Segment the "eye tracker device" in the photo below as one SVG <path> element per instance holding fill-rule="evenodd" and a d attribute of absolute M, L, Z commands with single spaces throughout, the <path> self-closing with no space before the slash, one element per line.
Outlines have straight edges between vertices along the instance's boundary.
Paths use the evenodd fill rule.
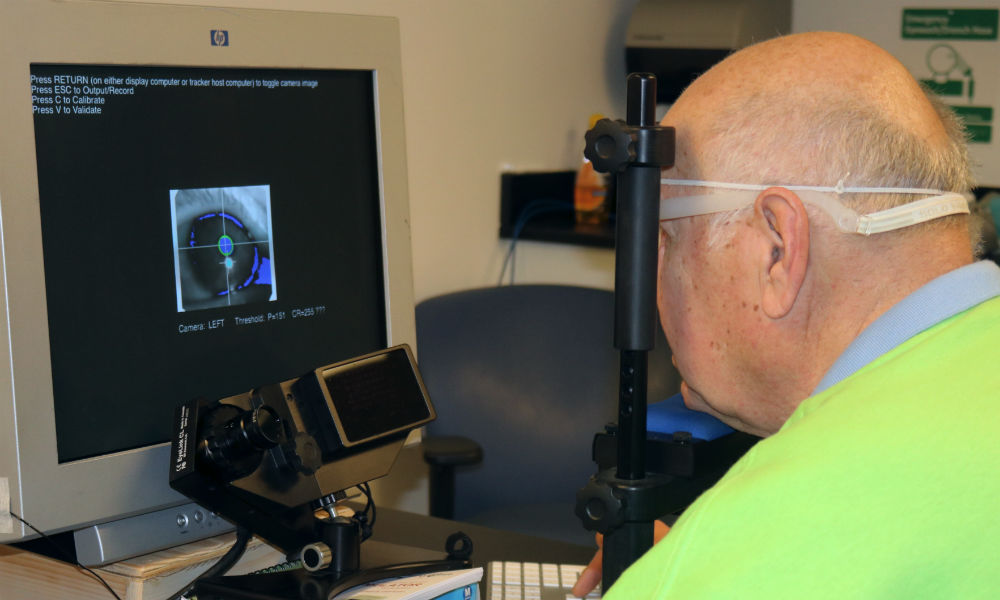
<path fill-rule="evenodd" d="M 301 560 L 303 569 L 254 575 L 209 578 L 196 582 L 194 589 L 199 598 L 257 598 L 264 591 L 272 598 L 330 598 L 349 588 L 378 579 L 467 567 L 470 549 L 466 539 L 449 539 L 447 560 L 410 563 L 360 570 L 360 544 L 371 535 L 372 520 L 367 509 L 350 517 L 338 516 L 333 504 L 347 497 L 347 491 L 387 474 L 410 431 L 437 418 L 409 348 L 406 344 L 318 368 L 295 379 L 262 386 L 246 393 L 217 400 L 195 399 L 176 407 L 170 466 L 170 486 L 284 552 L 290 561 Z"/>

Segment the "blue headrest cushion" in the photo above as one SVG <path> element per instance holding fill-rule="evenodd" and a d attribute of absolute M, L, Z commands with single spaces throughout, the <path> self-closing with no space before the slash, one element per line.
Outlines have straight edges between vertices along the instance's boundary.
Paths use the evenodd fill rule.
<path fill-rule="evenodd" d="M 665 400 L 648 405 L 647 420 L 647 432 L 651 437 L 664 436 L 670 436 L 677 431 L 687 431 L 695 438 L 710 441 L 734 431 L 732 428 L 710 415 L 689 409 L 684 405 L 682 395 L 679 393 Z"/>

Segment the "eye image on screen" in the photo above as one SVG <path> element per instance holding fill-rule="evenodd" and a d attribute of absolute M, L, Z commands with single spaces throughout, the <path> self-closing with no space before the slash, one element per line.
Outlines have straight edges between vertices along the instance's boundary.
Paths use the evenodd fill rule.
<path fill-rule="evenodd" d="M 173 231 L 177 310 L 181 312 L 277 300 L 271 226 L 270 187 L 265 185 L 234 187 L 170 190 Z"/>

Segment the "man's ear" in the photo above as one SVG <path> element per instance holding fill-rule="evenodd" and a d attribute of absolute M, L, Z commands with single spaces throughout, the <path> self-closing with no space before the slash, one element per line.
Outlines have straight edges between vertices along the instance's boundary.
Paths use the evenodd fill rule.
<path fill-rule="evenodd" d="M 808 217 L 804 205 L 796 194 L 784 188 L 774 187 L 764 191 L 757 198 L 754 205 L 755 219 L 764 228 L 761 248 L 758 257 L 762 309 L 769 318 L 776 319 L 786 316 L 792 309 L 805 280 L 810 246 Z"/>

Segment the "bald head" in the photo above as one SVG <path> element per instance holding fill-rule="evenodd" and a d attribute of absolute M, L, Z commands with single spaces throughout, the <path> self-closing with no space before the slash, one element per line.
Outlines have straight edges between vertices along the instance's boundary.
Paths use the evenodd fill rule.
<path fill-rule="evenodd" d="M 859 37 L 841 33 L 815 32 L 776 38 L 750 47 L 736 53 L 720 63 L 691 86 L 690 95 L 712 104 L 726 93 L 731 99 L 740 98 L 746 99 L 756 96 L 779 98 L 799 108 L 821 109 L 827 103 L 852 101 L 862 103 L 929 139 L 943 139 L 944 131 L 932 107 L 917 83 L 901 63 L 881 48 Z"/>
<path fill-rule="evenodd" d="M 970 183 L 961 128 L 950 113 L 932 102 L 902 64 L 881 48 L 859 37 L 840 33 L 814 32 L 781 37 L 740 50 L 708 71 L 685 91 L 663 121 L 678 130 L 678 171 L 688 177 L 767 183 L 834 185 L 846 176 L 845 183 L 864 186 L 914 186 L 965 191 Z"/>
<path fill-rule="evenodd" d="M 662 228 L 659 252 L 658 302 L 661 320 L 685 383 L 683 391 L 687 405 L 711 413 L 737 428 L 764 436 L 777 430 L 859 332 L 903 298 L 931 280 L 972 260 L 966 216 L 960 214 L 868 237 L 841 232 L 829 216 L 786 187 L 792 185 L 923 188 L 965 192 L 969 187 L 969 172 L 962 129 L 948 109 L 928 97 L 902 65 L 884 50 L 856 36 L 833 33 L 806 33 L 774 39 L 737 52 L 704 74 L 685 91 L 663 120 L 677 131 L 675 166 L 666 175 L 671 178 L 769 185 L 743 210 L 669 220 Z M 837 198 L 864 214 L 914 200 L 906 194 L 850 193 Z M 707 193 L 701 188 L 686 193 L 683 186 L 665 186 L 666 197 Z"/>

